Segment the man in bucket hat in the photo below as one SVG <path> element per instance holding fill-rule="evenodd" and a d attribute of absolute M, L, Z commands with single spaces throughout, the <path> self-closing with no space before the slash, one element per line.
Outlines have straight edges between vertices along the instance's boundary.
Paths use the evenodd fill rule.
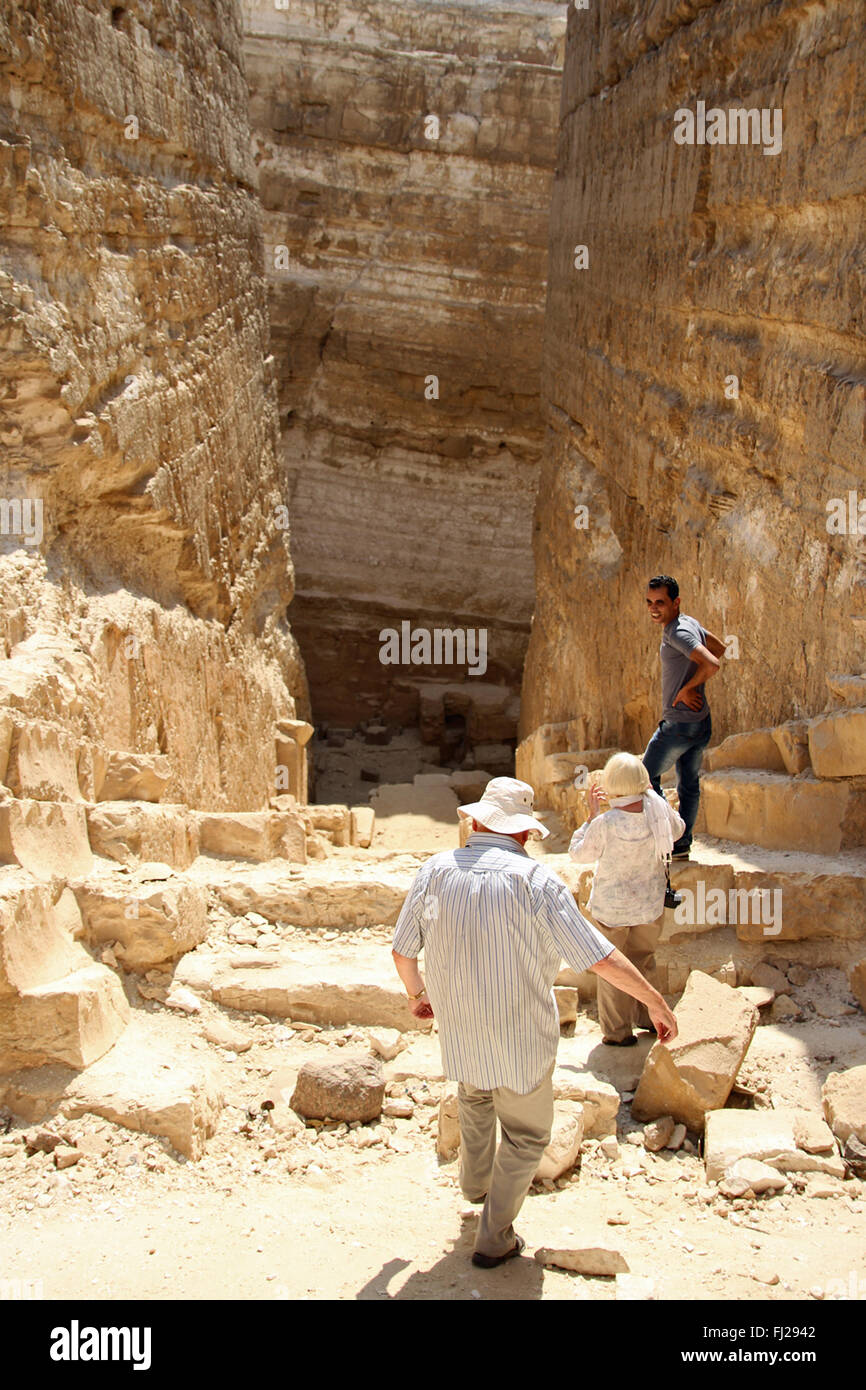
<path fill-rule="evenodd" d="M 644 1003 L 662 1043 L 676 1037 L 676 1021 L 659 992 L 580 914 L 570 890 L 560 878 L 525 852 L 525 843 L 531 832 L 546 838 L 548 831 L 532 814 L 533 788 L 514 778 L 492 778 L 481 800 L 457 809 L 473 825 L 466 847 L 436 854 L 419 870 L 406 898 L 394 931 L 393 957 L 415 1017 L 437 1017 L 445 1075 L 459 1082 L 460 1185 L 468 1201 L 483 1203 L 472 1263 L 489 1269 L 521 1253 L 525 1244 L 512 1227 L 550 1138 L 553 1118 L 553 1073 L 559 1036 L 558 1010 L 552 988 L 563 958 L 575 971 L 591 970 Z M 426 984 L 419 971 L 417 957 L 424 949 Z M 503 1134 L 496 1150 L 496 1119 Z"/>

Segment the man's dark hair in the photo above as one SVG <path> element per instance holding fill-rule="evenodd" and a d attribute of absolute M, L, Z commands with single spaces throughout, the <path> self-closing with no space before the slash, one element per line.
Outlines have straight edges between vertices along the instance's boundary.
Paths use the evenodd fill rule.
<path fill-rule="evenodd" d="M 673 577 L 666 575 L 659 575 L 649 579 L 647 588 L 652 589 L 665 588 L 667 592 L 669 599 L 674 600 L 678 598 L 679 594 L 679 587 L 677 582 Z"/>

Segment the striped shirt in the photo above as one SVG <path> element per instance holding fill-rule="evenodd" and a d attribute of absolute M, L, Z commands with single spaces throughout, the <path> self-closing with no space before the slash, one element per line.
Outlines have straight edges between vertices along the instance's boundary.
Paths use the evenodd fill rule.
<path fill-rule="evenodd" d="M 551 988 L 563 960 L 580 972 L 608 956 L 613 948 L 581 914 L 567 885 L 508 836 L 474 831 L 464 848 L 438 853 L 419 870 L 404 903 L 394 931 L 393 951 L 414 959 L 424 950 L 426 988 L 438 1022 L 444 1072 L 448 1077 L 487 1091 L 502 1086 L 524 1095 L 537 1087 L 555 1062 L 559 1033 L 558 1008 Z"/>

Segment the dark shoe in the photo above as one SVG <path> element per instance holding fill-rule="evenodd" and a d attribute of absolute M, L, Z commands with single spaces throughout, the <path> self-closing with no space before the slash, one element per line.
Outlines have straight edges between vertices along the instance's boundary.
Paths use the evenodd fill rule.
<path fill-rule="evenodd" d="M 657 1031 L 654 1026 L 650 1025 L 644 1025 L 646 1026 L 641 1026 L 639 1031 L 649 1033 L 655 1036 L 658 1036 Z"/>
<path fill-rule="evenodd" d="M 520 1256 L 525 1248 L 525 1241 L 518 1234 L 515 1244 L 511 1250 L 500 1256 L 496 1257 L 486 1255 L 480 1252 L 472 1253 L 472 1264 L 477 1267 L 488 1269 L 493 1268 L 515 1257 Z"/>
<path fill-rule="evenodd" d="M 633 1035 L 621 1040 L 602 1039 L 603 1045 L 622 1047 L 628 1047 L 636 1045 L 638 1039 Z"/>

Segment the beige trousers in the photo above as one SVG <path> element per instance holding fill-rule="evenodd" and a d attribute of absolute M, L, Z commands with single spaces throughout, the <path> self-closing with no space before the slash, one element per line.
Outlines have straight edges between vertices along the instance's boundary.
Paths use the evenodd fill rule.
<path fill-rule="evenodd" d="M 475 1243 L 476 1252 L 495 1257 L 505 1254 L 514 1247 L 516 1238 L 512 1224 L 523 1203 L 551 1134 L 553 1119 L 552 1067 L 538 1087 L 524 1095 L 502 1087 L 487 1092 L 460 1082 L 458 1089 L 460 1136 L 460 1185 L 467 1200 L 477 1200 L 486 1195 Z M 501 1129 L 501 1141 L 496 1149 L 496 1124 L 498 1118 Z"/>
<path fill-rule="evenodd" d="M 596 975 L 598 1012 L 603 1039 L 621 1041 L 632 1035 L 633 1028 L 650 1028 L 651 1022 L 645 1005 Z M 655 952 L 664 918 L 663 914 L 653 922 L 624 927 L 607 927 L 596 918 L 592 919 L 602 934 L 629 959 L 652 984 L 652 973 L 655 969 Z"/>

